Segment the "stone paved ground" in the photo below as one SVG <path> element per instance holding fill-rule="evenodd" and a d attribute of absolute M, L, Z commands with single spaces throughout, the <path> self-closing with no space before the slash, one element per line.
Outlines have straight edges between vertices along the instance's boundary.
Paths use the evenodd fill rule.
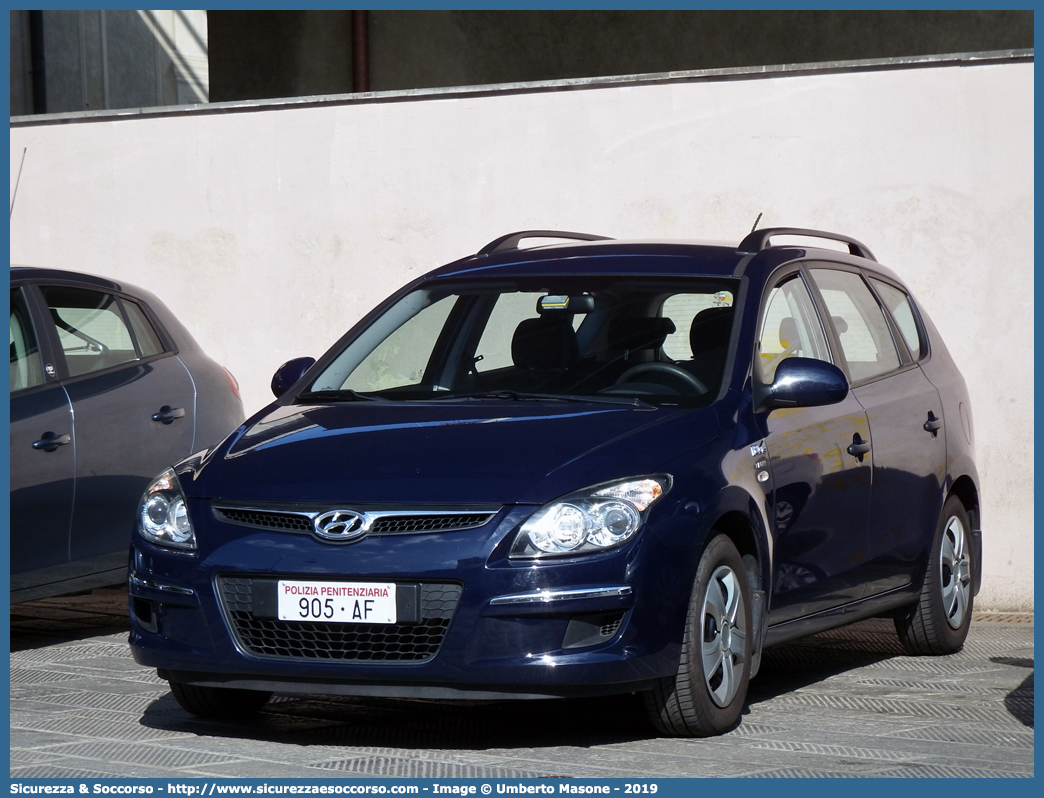
<path fill-rule="evenodd" d="M 711 740 L 659 739 L 653 735 L 633 698 L 461 705 L 316 696 L 277 697 L 251 723 L 203 721 L 182 712 L 156 674 L 133 663 L 126 644 L 125 600 L 121 590 L 100 591 L 88 596 L 19 604 L 11 610 L 11 778 L 94 778 L 117 777 L 192 778 L 240 777 L 339 778 L 363 777 L 490 778 L 575 777 L 1033 777 L 1033 627 L 1031 616 L 977 616 L 964 651 L 948 658 L 911 658 L 902 654 L 889 621 L 874 620 L 771 650 L 752 689 L 742 723 L 734 732 Z"/>

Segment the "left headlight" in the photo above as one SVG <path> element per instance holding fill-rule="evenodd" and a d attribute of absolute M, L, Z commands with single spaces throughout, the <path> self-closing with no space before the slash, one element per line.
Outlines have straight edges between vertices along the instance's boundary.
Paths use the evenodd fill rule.
<path fill-rule="evenodd" d="M 570 494 L 542 507 L 524 523 L 509 555 L 512 559 L 528 559 L 599 552 L 614 548 L 633 538 L 641 527 L 647 509 L 670 489 L 671 479 L 667 474 L 648 477 L 626 479 L 598 485 Z"/>
<path fill-rule="evenodd" d="M 181 549 L 192 550 L 196 549 L 196 541 L 193 527 L 187 509 L 185 498 L 176 475 L 172 469 L 168 469 L 155 478 L 147 489 L 140 503 L 138 515 L 138 531 L 147 540 L 157 545 Z"/>

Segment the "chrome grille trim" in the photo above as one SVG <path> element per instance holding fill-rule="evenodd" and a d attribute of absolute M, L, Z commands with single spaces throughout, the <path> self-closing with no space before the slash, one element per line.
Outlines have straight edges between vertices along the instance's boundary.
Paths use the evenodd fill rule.
<path fill-rule="evenodd" d="M 598 598 L 620 598 L 632 595 L 632 587 L 626 586 L 620 586 L 572 589 L 551 589 L 499 596 L 492 598 L 489 602 L 490 606 L 522 604 L 547 603 L 561 601 Z"/>
<path fill-rule="evenodd" d="M 146 580 L 132 574 L 128 578 L 129 586 L 134 587 L 153 590 L 187 596 L 195 596 L 195 592 L 189 588 Z"/>

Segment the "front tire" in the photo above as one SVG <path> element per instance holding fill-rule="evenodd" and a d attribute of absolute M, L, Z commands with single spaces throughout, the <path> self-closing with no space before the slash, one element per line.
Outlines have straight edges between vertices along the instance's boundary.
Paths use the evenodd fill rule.
<path fill-rule="evenodd" d="M 709 543 L 700 561 L 691 595 L 677 676 L 664 679 L 644 696 L 649 716 L 659 732 L 666 736 L 706 737 L 721 734 L 731 729 L 738 723 L 748 690 L 753 635 L 749 584 L 740 554 L 728 536 L 720 535 Z"/>
<path fill-rule="evenodd" d="M 259 711 L 271 698 L 272 692 L 203 686 L 176 682 L 169 682 L 170 689 L 178 704 L 188 712 L 199 717 L 220 719 L 245 717 Z"/>
<path fill-rule="evenodd" d="M 906 652 L 911 655 L 949 655 L 962 649 L 969 631 L 974 601 L 972 576 L 975 565 L 971 559 L 971 527 L 965 507 L 956 496 L 951 496 L 944 505 L 933 544 L 919 602 L 910 614 L 895 620 L 896 631 Z"/>

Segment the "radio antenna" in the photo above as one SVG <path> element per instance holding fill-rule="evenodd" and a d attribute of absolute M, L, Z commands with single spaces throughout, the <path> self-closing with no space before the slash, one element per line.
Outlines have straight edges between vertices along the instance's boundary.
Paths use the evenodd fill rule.
<path fill-rule="evenodd" d="M 21 175 L 27 150 L 27 147 L 23 149 L 23 154 L 21 160 L 17 178 L 11 202 L 9 220 L 13 214 L 13 210 L 16 198 Z"/>
<path fill-rule="evenodd" d="M 763 214 L 759 213 L 752 227 L 750 232 L 753 233 L 757 227 L 757 226 L 761 219 Z"/>

